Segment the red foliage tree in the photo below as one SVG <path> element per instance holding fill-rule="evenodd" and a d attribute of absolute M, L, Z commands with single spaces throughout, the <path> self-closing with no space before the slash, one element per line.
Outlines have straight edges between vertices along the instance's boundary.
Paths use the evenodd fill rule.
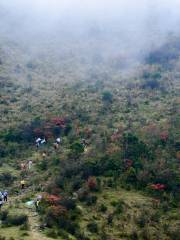
<path fill-rule="evenodd" d="M 64 128 L 66 124 L 65 123 L 65 119 L 61 117 L 55 117 L 51 119 L 51 121 L 54 125 L 59 126 L 63 128 Z"/>
<path fill-rule="evenodd" d="M 53 137 L 53 133 L 50 131 L 45 131 L 44 134 L 45 138 L 48 139 Z"/>
<path fill-rule="evenodd" d="M 43 198 L 45 201 L 46 202 L 51 205 L 57 205 L 61 202 L 59 201 L 62 200 L 62 197 L 59 196 L 46 193 L 47 194 L 44 194 Z"/>
<path fill-rule="evenodd" d="M 159 190 L 157 191 L 162 190 L 163 190 L 167 187 L 163 184 L 158 183 L 156 184 L 152 184 L 151 183 L 150 188 L 154 190 Z"/>
<path fill-rule="evenodd" d="M 38 137 L 42 136 L 43 134 L 43 130 L 39 128 L 35 128 L 33 131 L 35 136 Z"/>

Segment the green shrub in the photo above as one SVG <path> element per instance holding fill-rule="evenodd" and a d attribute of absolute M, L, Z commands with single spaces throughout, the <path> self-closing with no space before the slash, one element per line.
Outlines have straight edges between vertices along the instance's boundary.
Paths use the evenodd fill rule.
<path fill-rule="evenodd" d="M 105 102 L 112 103 L 113 99 L 113 96 L 111 92 L 109 91 L 104 91 L 102 95 L 102 100 Z"/>
<path fill-rule="evenodd" d="M 135 230 L 133 230 L 129 237 L 130 237 L 131 240 L 138 240 L 139 239 L 138 234 L 139 233 Z"/>
<path fill-rule="evenodd" d="M 69 238 L 69 234 L 65 231 L 62 229 L 58 229 L 57 231 L 57 235 L 63 237 L 61 238 L 68 239 Z"/>
<path fill-rule="evenodd" d="M 102 203 L 99 207 L 99 211 L 103 212 L 103 213 L 107 211 L 107 206 Z"/>
<path fill-rule="evenodd" d="M 61 205 L 65 207 L 67 210 L 74 209 L 76 208 L 76 204 L 75 200 L 69 198 L 65 198 L 67 199 L 63 199 L 61 202 Z"/>
<path fill-rule="evenodd" d="M 53 238 L 57 238 L 58 236 L 55 230 L 53 229 L 48 229 L 46 232 L 47 237 Z"/>
<path fill-rule="evenodd" d="M 84 147 L 81 143 L 77 142 L 73 143 L 71 146 L 72 154 L 77 155 L 78 155 L 84 152 Z"/>
<path fill-rule="evenodd" d="M 94 233 L 98 233 L 98 226 L 96 222 L 90 222 L 89 224 L 88 222 L 87 228 L 90 232 Z"/>
<path fill-rule="evenodd" d="M 28 218 L 27 215 L 23 214 L 19 215 L 8 215 L 6 219 L 6 224 L 8 225 L 12 225 L 17 226 L 27 223 Z"/>
<path fill-rule="evenodd" d="M 97 201 L 97 196 L 93 195 L 88 195 L 90 196 L 87 196 L 86 202 L 88 206 L 94 205 Z"/>
<path fill-rule="evenodd" d="M 121 200 L 117 201 L 112 203 L 114 204 L 112 204 L 115 208 L 114 212 L 115 214 L 119 214 L 123 212 L 124 208 L 124 202 Z"/>
<path fill-rule="evenodd" d="M 148 222 L 149 220 L 148 219 L 147 212 L 146 214 L 143 210 L 143 212 L 136 220 L 137 225 L 141 228 L 144 228 Z"/>
<path fill-rule="evenodd" d="M 25 222 L 22 226 L 21 224 L 20 230 L 23 230 L 28 231 L 30 229 L 29 226 L 28 222 Z"/>
<path fill-rule="evenodd" d="M 4 210 L 0 212 L 0 219 L 1 221 L 5 221 L 7 218 L 8 214 L 8 210 Z"/>
<path fill-rule="evenodd" d="M 110 226 L 113 222 L 114 215 L 110 213 L 111 214 L 108 214 L 107 218 L 107 222 Z"/>
<path fill-rule="evenodd" d="M 47 170 L 48 166 L 48 162 L 45 158 L 44 160 L 41 160 L 38 164 L 38 166 L 39 170 L 43 171 Z"/>

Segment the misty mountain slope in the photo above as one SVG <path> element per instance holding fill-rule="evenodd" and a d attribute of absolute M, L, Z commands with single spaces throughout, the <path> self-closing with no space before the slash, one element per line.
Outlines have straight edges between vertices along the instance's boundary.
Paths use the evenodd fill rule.
<path fill-rule="evenodd" d="M 100 0 L 83 1 L 79 0 L 37 0 L 15 1 L 1 0 L 0 5 L 0 191 L 8 191 L 8 202 L 4 202 L 0 210 L 0 239 L 5 240 L 55 239 L 61 240 L 179 240 L 180 218 L 180 177 L 180 116 L 179 112 L 180 106 L 180 37 L 179 26 L 180 20 L 179 9 L 180 5 L 177 0 L 140 0 L 136 1 Z M 35 144 L 38 138 L 46 139 L 39 144 Z M 61 141 L 54 142 L 60 137 Z"/>
<path fill-rule="evenodd" d="M 112 62 L 110 57 L 98 57 L 91 61 L 86 51 L 81 49 L 82 42 L 71 43 L 65 52 L 56 53 L 57 44 L 48 42 L 40 47 L 37 43 L 29 47 L 2 40 L 1 42 L 0 60 L 1 96 L 0 150 L 1 164 L 0 170 L 1 188 L 7 188 L 11 197 L 17 196 L 20 208 L 26 213 L 25 202 L 35 199 L 39 193 L 43 196 L 37 215 L 37 232 L 40 225 L 44 226 L 43 233 L 52 238 L 63 239 L 178 239 L 179 233 L 179 141 L 179 48 L 175 40 L 168 39 L 166 44 L 148 54 L 144 61 L 134 61 L 130 68 L 121 65 L 124 58 L 121 57 Z M 3 222 L 2 237 L 8 232 L 7 239 L 14 235 L 14 240 L 23 235 L 24 240 L 31 236 L 31 223 L 27 223 L 25 218 L 20 215 L 21 221 L 16 219 L 12 221 L 11 215 L 17 206 L 5 206 L 0 217 Z M 37 149 L 34 142 L 36 137 L 43 137 L 47 138 L 47 144 Z M 21 169 L 21 164 L 26 163 L 30 159 L 34 162 L 32 171 Z M 55 150 L 53 146 L 55 139 L 60 135 L 63 143 Z M 27 182 L 25 193 L 20 190 L 19 183 L 24 178 Z M 171 46 L 164 55 L 166 45 Z M 86 43 L 88 49 L 91 44 L 90 40 Z M 6 208 L 9 214 L 3 213 Z M 81 143 L 85 140 L 85 146 Z M 115 60 L 114 54 L 111 58 Z"/>

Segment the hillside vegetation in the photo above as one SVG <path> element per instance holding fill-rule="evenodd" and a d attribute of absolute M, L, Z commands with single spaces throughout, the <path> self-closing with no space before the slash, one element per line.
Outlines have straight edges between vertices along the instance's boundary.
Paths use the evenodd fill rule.
<path fill-rule="evenodd" d="M 163 46 L 150 52 L 139 62 L 132 61 L 129 57 L 122 53 L 115 55 L 96 54 L 96 50 L 87 53 L 86 48 L 94 44 L 93 39 L 88 40 L 84 46 L 81 41 L 72 43 L 59 52 L 52 46 L 57 46 L 57 42 L 51 45 L 47 42 L 39 43 L 32 48 L 3 39 L 0 40 L 0 190 L 8 190 L 9 194 L 8 203 L 4 204 L 0 212 L 0 239 L 8 240 L 53 239 L 103 240 L 136 239 L 152 240 L 161 239 L 174 240 L 179 239 L 180 231 L 179 193 L 180 179 L 179 163 L 180 157 L 179 114 L 180 100 L 179 96 L 180 84 L 180 49 L 178 37 L 170 37 Z M 43 196 L 36 210 L 34 205 L 28 206 L 27 202 L 36 199 L 38 195 Z M 47 143 L 36 148 L 35 141 L 38 137 L 47 139 Z M 60 136 L 62 141 L 58 147 L 53 146 L 55 139 Z M 32 163 L 32 169 L 22 168 L 22 163 L 26 165 L 30 159 Z M 23 178 L 26 182 L 24 191 L 21 189 L 20 182 Z M 62 39 L 62 45 L 66 41 Z"/>

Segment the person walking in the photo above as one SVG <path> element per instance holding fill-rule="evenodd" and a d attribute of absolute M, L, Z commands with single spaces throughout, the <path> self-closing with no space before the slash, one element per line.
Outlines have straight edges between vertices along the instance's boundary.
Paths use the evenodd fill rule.
<path fill-rule="evenodd" d="M 25 187 L 25 180 L 21 180 L 20 185 L 21 183 L 21 189 L 23 190 Z"/>
<path fill-rule="evenodd" d="M 8 193 L 9 192 L 5 191 L 3 193 L 3 198 L 4 202 L 7 202 L 8 198 Z"/>
<path fill-rule="evenodd" d="M 0 197 L 0 211 L 3 205 L 3 198 Z"/>
<path fill-rule="evenodd" d="M 0 198 L 4 199 L 3 198 L 3 194 L 0 190 Z"/>
<path fill-rule="evenodd" d="M 31 170 L 33 162 L 31 161 L 33 160 L 29 160 L 28 163 L 28 169 Z"/>

